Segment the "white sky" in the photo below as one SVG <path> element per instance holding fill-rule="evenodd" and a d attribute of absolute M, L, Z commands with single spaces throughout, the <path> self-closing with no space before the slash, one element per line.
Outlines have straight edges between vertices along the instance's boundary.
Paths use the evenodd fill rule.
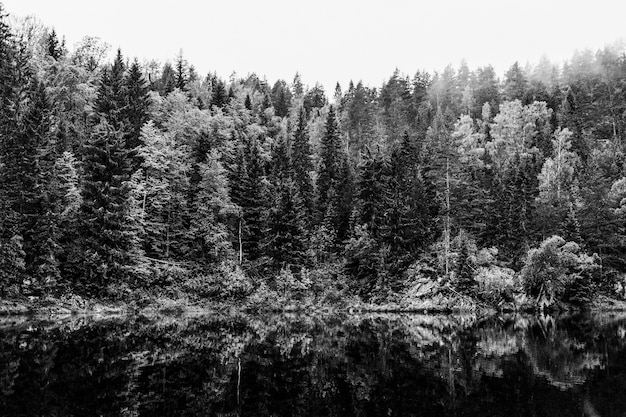
<path fill-rule="evenodd" d="M 378 87 L 390 76 L 396 67 L 412 76 L 417 69 L 440 70 L 450 63 L 456 67 L 464 57 L 471 69 L 491 63 L 500 75 L 515 61 L 535 63 L 543 53 L 558 64 L 571 56 L 574 50 L 588 48 L 595 50 L 626 36 L 626 1 L 614 0 L 579 1 L 533 0 L 510 1 L 502 0 L 307 0 L 178 0 L 174 1 L 148 0 L 2 0 L 8 13 L 18 16 L 35 15 L 46 25 L 55 27 L 59 35 L 65 35 L 69 47 L 86 35 L 97 36 L 128 57 L 173 61 L 182 47 L 184 57 L 203 75 L 214 70 L 222 77 L 227 77 L 234 71 L 241 77 L 253 71 L 272 83 L 279 77 L 291 82 L 296 71 L 300 71 L 304 83 L 312 86 L 318 80 L 325 86 L 330 96 L 337 80 L 345 90 L 349 79 Z"/>

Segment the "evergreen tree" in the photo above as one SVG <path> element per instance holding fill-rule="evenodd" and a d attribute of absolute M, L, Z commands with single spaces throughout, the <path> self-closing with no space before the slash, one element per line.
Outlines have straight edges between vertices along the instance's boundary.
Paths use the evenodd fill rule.
<path fill-rule="evenodd" d="M 219 108 L 223 108 L 228 102 L 228 93 L 225 86 L 224 82 L 216 77 L 214 77 L 212 83 L 212 94 L 211 105 Z"/>
<path fill-rule="evenodd" d="M 291 107 L 292 94 L 287 84 L 284 80 L 278 80 L 274 85 L 271 92 L 271 96 L 273 105 L 275 110 L 275 114 L 280 117 L 284 117 L 288 116 L 290 107 Z"/>
<path fill-rule="evenodd" d="M 175 87 L 182 91 L 187 91 L 188 78 L 187 73 L 187 64 L 182 55 L 182 51 L 181 51 L 176 61 Z"/>
<path fill-rule="evenodd" d="M 505 75 L 503 92 L 505 100 L 511 101 L 516 100 L 520 100 L 526 104 L 526 100 L 528 85 L 527 79 L 519 65 L 516 61 L 510 68 Z"/>
<path fill-rule="evenodd" d="M 47 54 L 55 60 L 58 60 L 63 54 L 63 48 L 58 39 L 54 27 L 48 36 L 47 35 L 46 42 L 46 50 Z"/>
<path fill-rule="evenodd" d="M 473 295 L 477 283 L 474 279 L 474 267 L 469 253 L 467 241 L 463 240 L 457 262 L 456 274 L 454 284 L 456 290 L 464 294 Z"/>
<path fill-rule="evenodd" d="M 125 79 L 124 75 L 126 70 L 121 51 L 119 48 L 117 54 L 112 66 L 104 70 L 99 84 L 97 97 L 95 101 L 95 111 L 102 117 L 116 130 L 124 130 L 124 126 L 127 103 L 127 96 Z"/>
<path fill-rule="evenodd" d="M 259 147 L 256 137 L 245 141 L 240 163 L 237 168 L 233 186 L 233 200 L 241 209 L 237 233 L 239 237 L 240 259 L 244 258 L 250 261 L 258 259 L 262 254 L 261 241 L 262 243 L 265 222 L 264 215 L 267 206 L 266 201 L 266 187 L 264 183 L 265 171 L 261 159 Z"/>
<path fill-rule="evenodd" d="M 91 136 L 83 146 L 83 200 L 79 214 L 80 222 L 78 230 L 78 238 L 74 243 L 73 251 L 68 257 L 69 266 L 80 288 L 88 294 L 99 295 L 107 292 L 109 285 L 123 282 L 135 260 L 129 257 L 133 250 L 132 245 L 134 241 L 132 219 L 129 215 L 128 199 L 129 187 L 125 180 L 128 176 L 129 161 L 121 132 L 116 130 L 104 121 L 96 126 Z"/>
<path fill-rule="evenodd" d="M 325 127 L 325 133 L 320 144 L 320 166 L 318 171 L 317 186 L 318 197 L 317 206 L 318 212 L 322 219 L 327 213 L 329 208 L 333 203 L 329 190 L 333 189 L 335 194 L 334 198 L 337 198 L 338 182 L 341 166 L 341 143 L 339 134 L 339 130 L 333 106 L 330 106 Z"/>
<path fill-rule="evenodd" d="M 380 230 L 383 226 L 385 210 L 385 187 L 387 166 L 387 162 L 380 151 L 371 152 L 368 148 L 358 168 L 358 174 L 356 188 L 356 198 L 357 222 L 366 228 L 370 237 L 377 240 L 380 236 Z"/>
<path fill-rule="evenodd" d="M 337 238 L 339 242 L 344 242 L 350 235 L 353 210 L 354 186 L 354 177 L 347 153 L 341 153 L 339 176 L 337 183 L 337 194 L 335 227 Z"/>
<path fill-rule="evenodd" d="M 29 197 L 31 201 L 24 206 L 30 206 L 30 214 L 25 216 L 23 220 L 23 226 L 24 248 L 27 254 L 26 261 L 27 267 L 26 271 L 32 279 L 32 290 L 37 292 L 55 290 L 60 278 L 59 259 L 60 248 L 59 243 L 61 232 L 59 228 L 58 220 L 54 214 L 54 197 L 51 191 L 52 173 L 56 158 L 56 148 L 52 131 L 52 113 L 50 104 L 43 84 L 36 82 L 30 95 L 29 108 L 23 120 L 23 137 L 29 139 L 35 148 L 29 151 L 36 153 L 31 161 L 30 175 L 33 175 L 35 189 Z"/>
<path fill-rule="evenodd" d="M 306 223 L 310 225 L 313 219 L 314 197 L 314 193 L 311 174 L 314 170 L 307 122 L 305 111 L 302 106 L 298 113 L 298 120 L 293 139 L 292 154 L 293 178 L 297 192 L 305 208 L 307 216 Z"/>
<path fill-rule="evenodd" d="M 281 136 L 275 145 L 272 155 L 272 166 L 270 180 L 272 192 L 270 198 L 272 202 L 267 221 L 267 229 L 263 245 L 266 249 L 266 253 L 272 258 L 275 267 L 282 268 L 288 265 L 295 267 L 303 265 L 305 258 L 305 226 L 306 216 L 303 204 L 293 179 L 294 173 L 289 155 L 288 143 L 285 136 Z"/>
<path fill-rule="evenodd" d="M 140 136 L 142 128 L 148 120 L 148 112 L 151 102 L 149 94 L 149 88 L 143 76 L 137 60 L 135 60 L 129 69 L 128 74 L 125 80 L 125 91 L 127 95 L 127 102 L 124 113 L 124 118 L 127 122 L 126 130 L 129 132 L 126 141 L 126 147 L 132 151 L 141 144 Z M 139 165 L 140 161 L 134 161 L 133 168 L 135 168 Z"/>
<path fill-rule="evenodd" d="M 165 96 L 172 92 L 176 87 L 176 76 L 175 71 L 171 64 L 168 61 L 163 67 L 162 73 L 158 85 L 158 89 L 162 96 Z"/>
<path fill-rule="evenodd" d="M 406 267 L 406 263 L 412 261 L 416 255 L 434 241 L 437 235 L 437 217 L 440 210 L 436 194 L 428 176 L 424 175 L 424 168 L 419 164 L 420 156 L 413 142 L 406 131 L 402 142 L 396 146 L 387 165 L 386 173 L 383 186 L 380 191 L 382 198 L 383 221 L 380 227 L 381 240 L 391 247 L 392 261 L 400 263 L 394 267 Z"/>

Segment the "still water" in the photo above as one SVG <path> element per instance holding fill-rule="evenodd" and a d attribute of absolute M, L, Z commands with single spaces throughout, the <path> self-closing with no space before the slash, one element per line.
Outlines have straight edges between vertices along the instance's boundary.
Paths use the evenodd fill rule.
<path fill-rule="evenodd" d="M 505 316 L 501 317 L 402 315 L 263 316 L 202 316 L 183 317 L 84 318 L 53 321 L 25 319 L 0 319 L 0 415 L 103 416 L 414 416 L 626 416 L 626 316 L 613 315 L 554 317 Z"/>

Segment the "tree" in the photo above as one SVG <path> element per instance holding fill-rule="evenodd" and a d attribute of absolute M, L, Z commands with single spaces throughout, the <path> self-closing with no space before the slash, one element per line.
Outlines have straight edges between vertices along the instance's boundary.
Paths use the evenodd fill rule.
<path fill-rule="evenodd" d="M 402 142 L 395 146 L 390 159 L 386 166 L 385 182 L 380 192 L 383 198 L 383 213 L 380 233 L 382 241 L 389 245 L 391 254 L 390 261 L 395 263 L 396 272 L 403 270 L 418 254 L 434 241 L 438 233 L 437 218 L 440 211 L 440 206 L 433 185 L 425 174 L 425 169 L 420 163 L 420 155 L 408 133 L 406 131 Z"/>
<path fill-rule="evenodd" d="M 73 251 L 68 257 L 72 274 L 82 290 L 91 295 L 100 295 L 110 290 L 109 285 L 124 282 L 134 261 L 130 256 L 134 239 L 132 220 L 129 215 L 128 199 L 129 187 L 125 180 L 128 176 L 129 165 L 128 152 L 125 148 L 122 134 L 104 121 L 95 127 L 93 133 L 82 148 L 83 162 L 83 200 L 79 215 L 78 239 L 74 242 Z"/>
<path fill-rule="evenodd" d="M 188 174 L 191 169 L 186 155 L 170 134 L 161 132 L 152 122 L 148 122 L 141 130 L 141 140 L 144 144 L 138 148 L 137 154 L 142 160 L 141 168 L 142 174 L 140 185 L 143 191 L 142 214 L 145 220 L 145 250 L 148 255 L 160 259 L 180 259 L 186 252 L 187 244 L 186 224 L 187 212 L 186 196 L 189 190 Z"/>
<path fill-rule="evenodd" d="M 285 136 L 281 136 L 275 145 L 272 154 L 272 166 L 270 178 L 271 194 L 271 204 L 267 221 L 267 229 L 263 245 L 266 249 L 266 253 L 271 257 L 275 267 L 282 268 L 289 266 L 296 268 L 305 264 L 306 259 L 306 247 L 305 242 L 307 237 L 305 232 L 306 218 L 305 210 L 293 179 L 294 173 L 289 155 L 288 143 Z"/>
<path fill-rule="evenodd" d="M 544 102 L 535 102 L 524 107 L 519 99 L 514 101 L 502 103 L 500 111 L 494 118 L 494 122 L 490 127 L 489 132 L 492 140 L 485 145 L 496 174 L 501 177 L 507 169 L 509 163 L 515 155 L 526 155 L 538 152 L 538 144 L 548 136 L 546 131 L 550 128 L 549 122 L 551 111 Z"/>
<path fill-rule="evenodd" d="M 309 115 L 313 109 L 320 109 L 324 107 L 327 103 L 327 101 L 324 90 L 322 84 L 316 83 L 314 87 L 308 90 L 304 96 L 303 101 L 303 105 L 307 115 Z"/>
<path fill-rule="evenodd" d="M 233 252 L 232 238 L 228 224 L 239 215 L 239 207 L 232 202 L 229 193 L 229 188 L 225 170 L 219 160 L 219 153 L 214 149 L 207 156 L 204 162 L 200 164 L 201 179 L 199 185 L 199 190 L 194 202 L 194 209 L 192 214 L 190 232 L 194 238 L 194 244 L 193 248 L 199 259 L 216 262 L 229 258 Z"/>
<path fill-rule="evenodd" d="M 254 137 L 245 141 L 241 154 L 241 159 L 234 177 L 232 199 L 241 209 L 236 233 L 239 237 L 239 258 L 242 262 L 244 257 L 250 261 L 254 261 L 263 255 L 261 244 L 264 237 L 265 223 L 264 214 L 267 207 L 266 200 L 265 170 L 262 163 L 257 139 Z"/>
<path fill-rule="evenodd" d="M 118 49 L 116 57 L 111 67 L 104 69 L 98 89 L 98 94 L 95 103 L 95 111 L 102 117 L 116 130 L 124 130 L 125 114 L 127 99 L 126 86 L 124 76 L 126 70 L 121 51 Z"/>
<path fill-rule="evenodd" d="M 516 61 L 506 73 L 505 76 L 503 91 L 504 99 L 508 101 L 519 100 L 525 102 L 528 85 L 527 79 L 519 65 Z"/>
<path fill-rule="evenodd" d="M 314 197 L 314 193 L 311 175 L 314 170 L 306 116 L 305 109 L 300 107 L 296 129 L 294 133 L 292 149 L 292 161 L 294 185 L 307 213 L 306 223 L 310 225 L 313 219 Z"/>
<path fill-rule="evenodd" d="M 278 80 L 274 85 L 271 92 L 271 97 L 273 106 L 275 110 L 275 114 L 280 117 L 285 117 L 289 114 L 289 110 L 291 106 L 292 94 L 285 80 Z"/>
<path fill-rule="evenodd" d="M 545 160 L 539 177 L 540 201 L 545 204 L 560 204 L 563 202 L 572 201 L 573 196 L 572 193 L 575 187 L 574 178 L 579 159 L 577 155 L 571 151 L 571 142 L 572 132 L 566 128 L 562 130 L 557 128 L 553 136 L 553 156 Z"/>
<path fill-rule="evenodd" d="M 175 87 L 182 91 L 187 91 L 188 76 L 187 73 L 187 63 L 184 59 L 182 54 L 182 50 L 181 50 L 176 60 Z"/>
<path fill-rule="evenodd" d="M 318 196 L 317 207 L 319 215 L 323 218 L 328 211 L 329 207 L 332 203 L 331 193 L 330 189 L 334 190 L 335 198 L 338 187 L 338 181 L 341 165 L 341 144 L 337 122 L 333 106 L 331 104 L 329 111 L 325 127 L 325 132 L 320 145 L 320 164 L 318 172 L 317 185 Z"/>
<path fill-rule="evenodd" d="M 127 77 L 125 79 L 125 91 L 127 95 L 124 115 L 127 125 L 128 136 L 126 140 L 126 147 L 134 153 L 135 148 L 141 145 L 140 137 L 142 128 L 148 120 L 148 111 L 151 104 L 149 89 L 143 75 L 137 60 L 134 60 L 133 64 L 130 66 Z M 141 161 L 134 161 L 133 168 L 137 167 Z"/>
<path fill-rule="evenodd" d="M 529 251 L 521 274 L 522 280 L 527 294 L 535 299 L 539 307 L 549 306 L 558 301 L 570 302 L 574 304 L 588 303 L 593 295 L 600 271 L 600 258 L 596 255 L 591 256 L 581 252 L 578 244 L 571 242 L 567 242 L 562 238 L 555 235 L 543 241 L 540 246 Z"/>
<path fill-rule="evenodd" d="M 468 244 L 466 240 L 463 240 L 456 264 L 456 273 L 454 283 L 456 290 L 464 294 L 473 294 L 478 283 L 474 279 L 474 274 L 475 268 L 469 253 Z"/>
<path fill-rule="evenodd" d="M 220 79 L 215 76 L 213 76 L 211 84 L 212 88 L 212 94 L 211 105 L 219 108 L 223 108 L 229 101 L 228 97 L 228 93 L 226 89 L 225 83 Z"/>
<path fill-rule="evenodd" d="M 46 42 L 46 50 L 47 54 L 55 60 L 58 60 L 63 54 L 63 49 L 57 37 L 54 27 L 47 37 Z"/>

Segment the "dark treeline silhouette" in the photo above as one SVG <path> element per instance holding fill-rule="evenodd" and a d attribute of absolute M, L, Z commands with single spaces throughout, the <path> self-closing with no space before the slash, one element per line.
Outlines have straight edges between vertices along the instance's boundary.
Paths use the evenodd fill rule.
<path fill-rule="evenodd" d="M 53 29 L 26 27 L 29 22 L 10 27 L 5 12 L 0 9 L 0 289 L 3 296 L 76 293 L 94 297 L 119 296 L 137 289 L 177 288 L 204 297 L 242 298 L 261 290 L 284 295 L 320 291 L 329 284 L 369 300 L 403 291 L 421 277 L 446 283 L 462 293 L 488 295 L 503 287 L 521 285 L 527 295 L 585 302 L 596 289 L 613 289 L 626 269 L 626 173 L 624 167 L 626 123 L 626 57 L 621 46 L 577 53 L 559 68 L 544 58 L 536 66 L 513 64 L 501 80 L 490 66 L 470 70 L 465 63 L 433 74 L 420 71 L 410 78 L 396 70 L 379 89 L 352 82 L 344 89 L 338 84 L 330 98 L 321 85 L 304 86 L 298 73 L 291 84 L 281 79 L 272 85 L 255 75 L 224 80 L 212 73 L 202 78 L 180 53 L 174 64 L 138 63 L 118 51 L 113 63 L 102 62 L 108 48 L 96 38 L 87 37 L 70 51 Z"/>

